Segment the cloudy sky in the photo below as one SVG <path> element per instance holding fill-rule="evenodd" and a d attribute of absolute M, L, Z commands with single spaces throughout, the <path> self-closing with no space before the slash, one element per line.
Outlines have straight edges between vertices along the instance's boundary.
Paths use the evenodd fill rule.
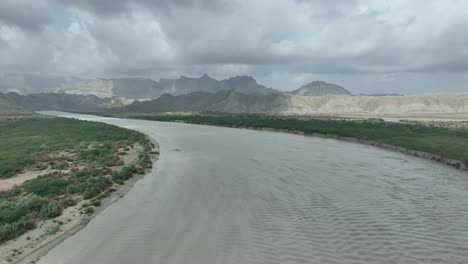
<path fill-rule="evenodd" d="M 354 93 L 402 93 L 406 94 L 468 90 L 468 0 L 309 0 L 42 0 L 0 0 L 0 73 L 19 72 L 53 75 L 69 75 L 87 77 L 176 77 L 180 75 L 199 76 L 205 73 L 219 79 L 237 75 L 252 75 L 261 83 L 277 89 L 291 90 L 304 83 L 318 79 L 343 85 Z"/>

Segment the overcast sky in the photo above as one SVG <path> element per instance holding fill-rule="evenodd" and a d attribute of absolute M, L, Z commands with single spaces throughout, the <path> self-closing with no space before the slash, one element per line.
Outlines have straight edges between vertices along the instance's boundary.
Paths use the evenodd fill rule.
<path fill-rule="evenodd" d="M 239 75 L 251 75 L 263 84 L 277 89 L 291 90 L 306 82 L 318 79 L 339 84 L 356 93 L 403 93 L 408 94 L 453 91 L 468 91 L 468 1 L 462 0 L 265 0 L 0 0 L 0 72 L 21 72 L 89 77 L 176 77 L 180 75 L 199 76 L 205 73 L 218 79 Z"/>

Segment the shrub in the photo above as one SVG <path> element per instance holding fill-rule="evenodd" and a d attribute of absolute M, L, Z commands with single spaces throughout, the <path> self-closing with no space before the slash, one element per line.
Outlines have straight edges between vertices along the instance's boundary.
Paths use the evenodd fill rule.
<path fill-rule="evenodd" d="M 102 205 L 101 204 L 101 201 L 99 199 L 95 199 L 93 200 L 92 201 L 92 205 L 97 207 L 98 206 Z"/>
<path fill-rule="evenodd" d="M 18 198 L 6 201 L 2 201 L 0 204 L 0 224 L 13 223 L 25 218 L 29 215 L 36 215 L 40 216 L 43 208 L 48 205 L 47 200 L 33 194 L 30 194 L 23 197 L 18 197 Z"/>
<path fill-rule="evenodd" d="M 47 218 L 51 218 L 59 216 L 62 212 L 62 208 L 60 203 L 58 201 L 52 200 L 45 206 L 42 207 L 40 212 L 43 217 Z"/>
<path fill-rule="evenodd" d="M 86 169 L 72 173 L 72 176 L 77 178 L 81 178 L 82 179 L 92 177 L 96 177 L 100 175 L 101 175 L 101 171 L 96 169 Z"/>
<path fill-rule="evenodd" d="M 34 222 L 25 220 L 23 220 L 16 222 L 12 223 L 8 223 L 1 225 L 0 226 L 0 243 L 2 243 L 6 241 L 19 236 L 27 231 L 35 228 L 35 226 Z"/>
<path fill-rule="evenodd" d="M 101 176 L 96 178 L 91 178 L 83 185 L 82 186 L 84 190 L 83 194 L 83 198 L 85 199 L 89 199 L 95 197 L 105 190 L 111 186 L 112 186 L 112 182 L 110 179 Z"/>
<path fill-rule="evenodd" d="M 60 205 L 62 208 L 66 208 L 71 206 L 75 206 L 77 203 L 77 201 L 71 197 L 67 195 L 68 196 L 66 196 L 60 200 Z M 71 187 L 70 185 L 69 187 Z"/>
<path fill-rule="evenodd" d="M 121 170 L 117 172 L 113 172 L 112 175 L 112 179 L 117 183 L 128 180 L 129 178 L 133 176 L 133 174 L 137 172 L 137 168 L 133 165 L 132 165 L 124 167 L 122 170 Z"/>
<path fill-rule="evenodd" d="M 69 194 L 74 194 L 81 193 L 84 189 L 84 188 L 83 184 L 73 184 L 71 185 L 66 188 L 66 192 Z"/>
<path fill-rule="evenodd" d="M 138 159 L 139 157 L 139 165 L 143 168 L 151 168 L 152 166 L 152 162 L 150 157 L 147 152 L 142 152 L 144 153 L 140 153 Z"/>
<path fill-rule="evenodd" d="M 88 215 L 92 215 L 95 211 L 93 206 L 89 206 L 85 208 L 84 207 L 83 213 Z"/>
<path fill-rule="evenodd" d="M 29 193 L 33 193 L 42 196 L 54 196 L 65 193 L 67 187 L 70 183 L 69 181 L 62 179 L 55 179 L 41 178 L 29 180 L 22 184 L 21 186 L 25 192 Z"/>
<path fill-rule="evenodd" d="M 69 168 L 69 163 L 65 161 L 59 163 L 57 163 L 53 165 L 52 164 L 52 169 L 61 170 L 65 170 Z"/>
<path fill-rule="evenodd" d="M 28 212 L 27 208 L 23 207 L 9 208 L 11 207 L 2 207 L 4 208 L 0 208 L 0 224 L 12 223 L 17 221 L 21 219 L 28 214 Z"/>
<path fill-rule="evenodd" d="M 94 162 L 103 163 L 107 161 L 111 155 L 113 151 L 113 147 L 109 144 L 105 144 L 91 149 L 83 150 L 79 153 L 80 159 L 86 162 Z"/>

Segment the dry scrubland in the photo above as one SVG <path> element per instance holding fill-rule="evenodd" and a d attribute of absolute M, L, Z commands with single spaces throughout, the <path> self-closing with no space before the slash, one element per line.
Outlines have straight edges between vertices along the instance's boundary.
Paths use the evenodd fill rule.
<path fill-rule="evenodd" d="M 99 207 L 102 200 L 109 196 L 134 175 L 144 174 L 146 169 L 151 168 L 153 159 L 159 154 L 157 146 L 140 133 L 106 124 L 62 118 L 34 116 L 19 118 L 4 118 L 0 122 L 0 259 L 10 262 L 23 256 L 46 242 L 59 232 L 75 226 L 83 218 L 94 213 L 95 207 Z"/>

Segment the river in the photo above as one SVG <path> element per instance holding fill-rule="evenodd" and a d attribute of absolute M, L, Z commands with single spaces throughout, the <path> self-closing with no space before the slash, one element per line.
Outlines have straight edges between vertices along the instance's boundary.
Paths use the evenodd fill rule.
<path fill-rule="evenodd" d="M 156 139 L 162 148 L 160 158 L 152 172 L 136 183 L 131 191 L 92 220 L 87 227 L 52 250 L 40 260 L 41 264 L 73 264 L 94 263 L 105 264 L 128 263 L 148 264 L 197 263 L 203 264 L 220 263 L 404 263 L 468 263 L 468 174 L 433 162 L 369 146 L 329 139 L 281 133 L 185 124 L 105 118 L 61 113 L 60 115 L 104 122 L 140 131 Z"/>

